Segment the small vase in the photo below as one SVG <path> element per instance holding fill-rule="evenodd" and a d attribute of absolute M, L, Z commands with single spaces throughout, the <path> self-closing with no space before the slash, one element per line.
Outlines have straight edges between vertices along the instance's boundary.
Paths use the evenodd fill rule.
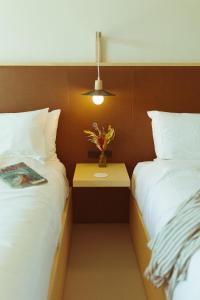
<path fill-rule="evenodd" d="M 106 158 L 105 151 L 102 151 L 100 154 L 98 164 L 99 167 L 106 167 Z"/>

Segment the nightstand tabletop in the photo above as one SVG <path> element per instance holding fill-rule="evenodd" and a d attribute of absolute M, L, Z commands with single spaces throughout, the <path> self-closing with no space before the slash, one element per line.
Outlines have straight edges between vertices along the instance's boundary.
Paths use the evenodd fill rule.
<path fill-rule="evenodd" d="M 130 180 L 126 167 L 124 163 L 113 163 L 107 164 L 107 167 L 103 168 L 102 167 L 98 167 L 98 164 L 88 163 L 78 163 L 80 164 L 76 164 L 76 167 L 73 180 L 73 186 L 76 187 L 130 187 Z M 95 173 L 106 173 L 109 175 L 106 177 L 95 177 Z"/>

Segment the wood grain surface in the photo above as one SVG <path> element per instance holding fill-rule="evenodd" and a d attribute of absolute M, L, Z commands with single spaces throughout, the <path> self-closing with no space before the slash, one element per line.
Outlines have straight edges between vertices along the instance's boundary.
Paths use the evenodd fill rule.
<path fill-rule="evenodd" d="M 90 97 L 82 96 L 81 93 L 92 88 L 97 75 L 95 67 L 66 66 L 62 67 L 35 67 L 5 66 L 0 68 L 0 112 L 12 112 L 25 111 L 47 107 L 51 109 L 61 108 L 62 112 L 59 125 L 57 141 L 58 156 L 67 167 L 68 176 L 71 181 L 76 162 L 95 162 L 95 159 L 88 158 L 87 151 L 96 148 L 88 142 L 82 130 L 91 128 L 91 122 L 96 121 L 101 125 L 112 124 L 116 131 L 116 138 L 110 146 L 113 155 L 109 162 L 125 162 L 130 175 L 137 161 L 149 160 L 155 158 L 150 120 L 146 115 L 147 110 L 159 110 L 177 112 L 200 112 L 200 67 L 150 66 L 142 67 L 136 66 L 114 67 L 102 67 L 101 72 L 104 88 L 116 94 L 116 97 L 108 97 L 100 107 L 93 104 Z"/>

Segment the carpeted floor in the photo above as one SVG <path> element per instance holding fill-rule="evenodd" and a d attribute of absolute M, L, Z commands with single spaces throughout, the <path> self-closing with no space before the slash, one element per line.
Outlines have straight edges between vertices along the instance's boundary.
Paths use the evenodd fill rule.
<path fill-rule="evenodd" d="M 69 262 L 69 270 L 66 282 L 65 300 L 146 300 L 144 290 L 139 272 L 130 237 L 128 224 L 73 224 L 72 245 Z"/>

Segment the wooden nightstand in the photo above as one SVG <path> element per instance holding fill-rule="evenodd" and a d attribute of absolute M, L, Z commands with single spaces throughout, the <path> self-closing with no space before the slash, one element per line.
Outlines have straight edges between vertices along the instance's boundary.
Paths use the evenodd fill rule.
<path fill-rule="evenodd" d="M 104 168 L 99 168 L 97 164 L 80 163 L 76 165 L 73 181 L 73 196 L 74 218 L 75 222 L 128 222 L 128 216 L 130 179 L 126 167 L 124 163 L 113 163 L 109 164 Z M 107 175 L 104 177 L 95 177 L 99 175 L 100 176 Z"/>
<path fill-rule="evenodd" d="M 130 180 L 126 167 L 124 163 L 116 163 L 108 164 L 106 168 L 101 168 L 96 164 L 87 164 L 81 163 L 83 164 L 77 164 L 76 167 L 73 180 L 73 187 L 130 187 Z M 107 177 L 100 177 L 105 174 L 105 176 L 107 173 Z"/>

